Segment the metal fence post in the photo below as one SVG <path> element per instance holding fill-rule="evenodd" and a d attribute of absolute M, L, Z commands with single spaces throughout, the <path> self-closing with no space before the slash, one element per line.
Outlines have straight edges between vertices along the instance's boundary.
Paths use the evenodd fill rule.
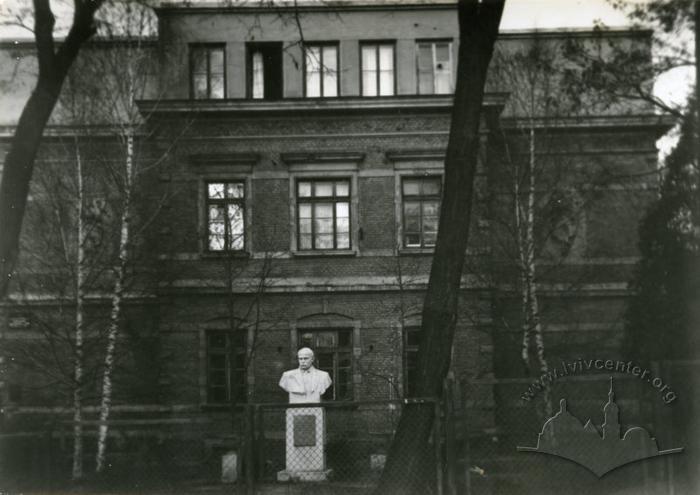
<path fill-rule="evenodd" d="M 252 405 L 246 405 L 245 410 L 245 439 L 244 443 L 245 447 L 244 465 L 245 469 L 245 475 L 246 493 L 249 495 L 254 495 L 255 491 L 254 468 L 254 449 L 255 427 L 255 411 Z"/>
<path fill-rule="evenodd" d="M 441 409 L 439 400 L 436 399 L 434 404 L 435 412 L 433 436 L 433 441 L 435 450 L 436 480 L 437 495 L 443 495 L 443 469 L 440 428 L 440 417 Z"/>

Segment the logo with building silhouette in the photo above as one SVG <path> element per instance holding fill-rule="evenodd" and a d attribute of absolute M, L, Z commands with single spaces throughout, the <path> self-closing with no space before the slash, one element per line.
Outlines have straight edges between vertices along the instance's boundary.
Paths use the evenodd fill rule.
<path fill-rule="evenodd" d="M 603 408 L 604 421 L 599 430 L 589 418 L 584 425 L 567 410 L 566 399 L 560 399 L 560 410 L 545 422 L 538 438 L 537 447 L 517 447 L 517 451 L 549 454 L 570 460 L 588 469 L 599 478 L 616 468 L 626 464 L 649 458 L 682 452 L 683 448 L 659 450 L 655 439 L 642 427 L 631 427 L 622 434 L 619 418 L 620 411 L 615 401 L 612 376 L 607 401 Z"/>

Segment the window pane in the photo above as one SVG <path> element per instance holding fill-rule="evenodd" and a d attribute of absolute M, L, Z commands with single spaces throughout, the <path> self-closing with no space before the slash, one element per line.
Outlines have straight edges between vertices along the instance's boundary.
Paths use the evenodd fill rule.
<path fill-rule="evenodd" d="M 303 250 L 308 249 L 312 249 L 312 237 L 309 233 L 308 235 L 300 235 L 299 242 L 299 248 Z"/>
<path fill-rule="evenodd" d="M 349 182 L 347 181 L 338 181 L 335 183 L 336 191 L 336 196 L 348 196 L 349 194 Z"/>
<path fill-rule="evenodd" d="M 307 47 L 306 52 L 306 69 L 307 73 L 312 72 L 319 72 L 321 65 L 320 51 L 320 47 Z"/>
<path fill-rule="evenodd" d="M 408 235 L 408 233 L 418 233 L 420 230 L 420 216 L 414 216 L 404 215 L 404 229 Z"/>
<path fill-rule="evenodd" d="M 207 80 L 206 75 L 193 75 L 193 94 L 194 98 L 201 99 L 205 99 L 208 97 L 207 92 Z"/>
<path fill-rule="evenodd" d="M 422 212 L 424 216 L 431 216 L 438 217 L 439 205 L 437 201 L 424 201 L 423 203 Z"/>
<path fill-rule="evenodd" d="M 363 71 L 362 76 L 362 96 L 377 96 L 377 89 L 376 72 L 372 71 Z"/>
<path fill-rule="evenodd" d="M 436 68 L 440 68 L 438 64 L 444 64 L 449 68 L 450 54 L 450 43 L 435 43 L 435 56 Z"/>
<path fill-rule="evenodd" d="M 420 202 L 414 201 L 408 201 L 404 203 L 404 215 L 406 218 L 411 217 L 420 217 Z"/>
<path fill-rule="evenodd" d="M 219 48 L 214 48 L 209 50 L 210 64 L 210 72 L 213 74 L 223 74 L 224 70 L 224 53 L 223 49 Z"/>
<path fill-rule="evenodd" d="M 420 235 L 418 234 L 407 234 L 405 237 L 405 243 L 406 247 L 420 247 Z"/>
<path fill-rule="evenodd" d="M 428 43 L 423 43 L 418 45 L 418 70 L 422 72 L 427 71 L 432 73 L 433 67 L 432 45 Z"/>
<path fill-rule="evenodd" d="M 332 217 L 328 219 L 315 219 L 314 224 L 315 232 L 318 234 L 328 234 L 333 233 L 333 222 Z"/>
<path fill-rule="evenodd" d="M 434 94 L 434 89 L 433 76 L 432 72 L 419 72 L 419 94 Z"/>
<path fill-rule="evenodd" d="M 214 370 L 225 370 L 226 366 L 226 356 L 222 354 L 216 355 L 209 355 L 209 369 L 213 371 Z M 211 375 L 215 375 L 216 373 L 211 372 Z"/>
<path fill-rule="evenodd" d="M 389 45 L 379 46 L 379 66 L 380 70 L 389 70 L 393 72 L 394 61 L 393 60 L 393 56 L 394 52 L 393 47 Z"/>
<path fill-rule="evenodd" d="M 323 81 L 323 96 L 328 97 L 333 97 L 337 96 L 337 72 L 333 71 L 334 72 L 324 72 Z"/>
<path fill-rule="evenodd" d="M 226 196 L 230 198 L 244 198 L 244 183 L 229 183 L 226 187 Z"/>
<path fill-rule="evenodd" d="M 349 204 L 346 202 L 339 202 L 337 203 L 336 204 L 336 216 L 338 219 L 343 218 L 348 218 L 349 216 Z"/>
<path fill-rule="evenodd" d="M 213 199 L 224 198 L 224 183 L 209 183 L 208 186 L 208 197 Z"/>
<path fill-rule="evenodd" d="M 212 403 L 219 403 L 227 401 L 225 388 L 216 387 L 218 388 L 209 388 L 209 395 L 208 400 Z"/>
<path fill-rule="evenodd" d="M 448 70 L 436 70 L 434 82 L 434 90 L 435 94 L 447 94 L 452 93 L 451 72 Z"/>
<path fill-rule="evenodd" d="M 339 331 L 338 335 L 339 343 L 338 342 L 339 347 L 350 347 L 352 343 L 352 332 L 348 331 Z"/>
<path fill-rule="evenodd" d="M 252 97 L 256 99 L 264 98 L 264 69 L 263 54 L 257 51 L 253 53 L 252 60 Z"/>
<path fill-rule="evenodd" d="M 349 233 L 338 233 L 336 236 L 337 249 L 348 249 L 350 248 L 350 244 Z"/>
<path fill-rule="evenodd" d="M 333 234 L 324 234 L 322 235 L 316 235 L 316 249 L 333 249 Z"/>
<path fill-rule="evenodd" d="M 431 233 L 426 232 L 423 236 L 425 246 L 434 246 L 436 241 L 437 233 L 435 232 L 429 232 Z"/>
<path fill-rule="evenodd" d="M 349 219 L 347 218 L 338 218 L 336 224 L 336 231 L 339 233 L 348 233 L 349 231 Z"/>
<path fill-rule="evenodd" d="M 311 187 L 313 185 L 309 182 L 299 182 L 298 185 L 298 196 L 303 197 L 310 197 L 311 195 Z"/>
<path fill-rule="evenodd" d="M 327 331 L 323 332 L 318 332 L 317 337 L 317 346 L 327 348 L 333 348 L 337 346 L 337 336 L 336 332 L 332 331 Z"/>
<path fill-rule="evenodd" d="M 316 182 L 315 187 L 314 196 L 319 197 L 328 197 L 333 196 L 333 182 Z"/>
<path fill-rule="evenodd" d="M 224 248 L 224 235 L 216 235 L 210 234 L 208 248 L 212 251 L 222 251 Z"/>
<path fill-rule="evenodd" d="M 438 217 L 434 216 L 428 217 L 423 217 L 423 231 L 433 233 L 437 232 L 438 228 Z"/>
<path fill-rule="evenodd" d="M 423 180 L 423 195 L 439 195 L 441 187 L 441 180 L 438 178 L 432 178 Z"/>
<path fill-rule="evenodd" d="M 307 72 L 306 79 L 306 95 L 309 97 L 321 97 L 320 84 L 320 72 Z"/>
<path fill-rule="evenodd" d="M 317 219 L 326 218 L 333 219 L 333 203 L 318 203 L 314 205 L 314 217 Z"/>
<path fill-rule="evenodd" d="M 208 334 L 208 346 L 211 348 L 225 349 L 226 345 L 226 339 L 225 334 L 218 332 L 213 332 Z"/>
<path fill-rule="evenodd" d="M 192 67 L 193 73 L 206 74 L 207 70 L 206 50 L 201 48 L 197 48 L 192 50 Z"/>
<path fill-rule="evenodd" d="M 382 71 L 380 74 L 380 80 L 379 82 L 380 86 L 380 90 L 379 92 L 381 96 L 389 96 L 394 94 L 394 76 L 393 71 Z"/>
<path fill-rule="evenodd" d="M 311 234 L 312 232 L 312 223 L 310 219 L 300 219 L 299 224 L 299 230 L 300 234 Z"/>
<path fill-rule="evenodd" d="M 328 72 L 337 73 L 337 47 L 333 46 L 327 46 L 323 48 L 323 71 Z"/>
<path fill-rule="evenodd" d="M 212 76 L 210 80 L 210 93 L 209 97 L 213 99 L 220 99 L 224 98 L 224 79 L 222 75 L 217 76 Z"/>
<path fill-rule="evenodd" d="M 372 45 L 373 46 L 362 46 L 362 69 L 365 71 L 375 71 L 377 68 L 376 50 L 376 46 Z"/>
<path fill-rule="evenodd" d="M 403 179 L 403 195 L 420 195 L 420 179 Z"/>
<path fill-rule="evenodd" d="M 309 204 L 300 204 L 299 207 L 299 215 L 300 219 L 310 219 L 312 215 L 311 214 L 311 205 Z"/>

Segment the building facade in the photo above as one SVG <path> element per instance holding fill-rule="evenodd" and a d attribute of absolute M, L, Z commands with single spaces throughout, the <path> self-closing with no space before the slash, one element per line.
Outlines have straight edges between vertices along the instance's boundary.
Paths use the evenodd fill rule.
<path fill-rule="evenodd" d="M 451 3 L 371 3 L 291 8 L 228 7 L 169 4 L 157 8 L 158 38 L 143 48 L 155 54 L 154 74 L 159 83 L 135 102 L 142 117 L 136 136 L 143 164 L 151 160 L 136 209 L 147 228 L 140 231 L 149 255 L 129 272 L 133 277 L 125 296 L 122 340 L 126 372 L 115 396 L 115 409 L 221 419 L 206 435 L 217 436 L 232 404 L 280 402 L 287 398 L 276 384 L 302 345 L 315 349 L 318 366 L 330 373 L 334 383 L 323 400 L 350 401 L 397 398 L 411 394 L 421 306 L 436 236 L 459 41 L 455 6 Z M 485 98 L 475 202 L 451 365 L 455 378 L 465 381 L 524 377 L 517 266 L 502 250 L 508 209 L 506 172 L 514 157 L 536 156 L 544 162 L 543 203 L 559 202 L 568 212 L 543 220 L 556 235 L 543 237 L 538 279 L 546 352 L 553 363 L 595 352 L 597 358 L 619 358 L 622 335 L 621 318 L 636 252 L 636 228 L 644 205 L 655 196 L 656 140 L 669 126 L 647 107 L 622 102 L 618 108 L 600 108 L 583 100 L 583 111 L 527 113 L 518 103 L 526 90 L 508 70 L 508 60 L 540 44 L 559 56 L 566 41 L 594 42 L 594 32 L 506 32 L 501 34 Z M 40 285 L 36 271 L 30 284 L 3 307 L 3 341 L 21 341 L 37 327 L 32 314 L 53 309 L 49 284 Z M 30 375 L 8 373 L 2 396 L 9 422 L 54 400 L 32 387 Z M 50 127 L 39 162 L 74 161 L 75 156 L 58 157 L 75 128 Z M 494 408 L 500 394 L 488 389 L 478 400 L 485 413 L 472 428 L 485 430 L 499 426 Z M 109 276 L 103 276 L 90 300 L 98 322 L 107 319 Z M 606 40 L 648 48 L 649 32 L 611 31 Z M 92 131 L 92 154 L 109 155 L 110 146 Z M 538 151 L 528 156 L 532 135 L 538 135 Z"/>

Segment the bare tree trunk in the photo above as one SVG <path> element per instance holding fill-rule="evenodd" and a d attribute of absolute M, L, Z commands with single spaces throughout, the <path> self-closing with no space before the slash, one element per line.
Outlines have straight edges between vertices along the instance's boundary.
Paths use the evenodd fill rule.
<path fill-rule="evenodd" d="M 77 170 L 78 200 L 77 224 L 78 228 L 76 278 L 76 311 L 74 365 L 73 421 L 73 454 L 72 479 L 77 480 L 83 478 L 83 428 L 82 421 L 83 383 L 83 369 L 84 363 L 83 348 L 84 326 L 84 295 L 86 251 L 86 234 L 84 222 L 84 206 L 85 194 L 83 176 L 83 170 L 78 140 L 76 137 L 75 146 Z"/>
<path fill-rule="evenodd" d="M 116 348 L 116 344 L 122 311 L 126 268 L 128 261 L 128 251 L 130 236 L 131 218 L 130 214 L 134 160 L 134 138 L 131 132 L 127 130 L 126 141 L 126 156 L 123 207 L 121 218 L 118 263 L 116 271 L 114 289 L 112 295 L 112 304 L 105 357 L 100 412 L 96 460 L 96 473 L 103 472 L 105 458 L 108 429 L 108 421 L 110 413 L 113 389 L 112 378 Z"/>
<path fill-rule="evenodd" d="M 505 1 L 461 0 L 458 4 L 460 36 L 456 87 L 450 132 L 445 162 L 445 176 L 438 235 L 422 314 L 421 335 L 418 355 L 417 392 L 419 396 L 441 397 L 443 382 L 450 365 L 454 332 L 457 319 L 457 307 L 470 223 L 474 179 L 478 161 L 480 120 L 487 70 L 492 56 Z M 397 494 L 426 493 L 423 480 L 426 476 L 428 444 L 434 418 L 434 408 L 432 404 L 405 405 L 387 460 L 387 463 L 375 493 L 382 494 Z"/>
<path fill-rule="evenodd" d="M 7 294 L 18 255 L 19 238 L 36 156 L 44 129 L 59 96 L 63 82 L 80 48 L 95 33 L 94 14 L 103 0 L 76 0 L 73 21 L 69 33 L 58 49 L 54 48 L 53 31 L 55 20 L 48 0 L 34 0 L 34 29 L 39 67 L 37 84 L 22 112 L 4 162 L 0 192 L 0 279 L 0 299 L 4 299 Z"/>

